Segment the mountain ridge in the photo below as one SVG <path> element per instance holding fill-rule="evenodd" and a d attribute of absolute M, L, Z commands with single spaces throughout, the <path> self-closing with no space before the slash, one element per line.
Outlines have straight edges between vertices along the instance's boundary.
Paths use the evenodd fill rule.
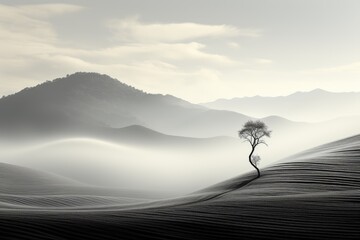
<path fill-rule="evenodd" d="M 19 92 L 19 93 L 0 99 L 0 138 L 5 137 L 9 139 L 13 136 L 26 137 L 30 139 L 35 135 L 52 139 L 62 137 L 66 133 L 68 137 L 98 137 L 118 141 L 128 141 L 134 144 L 131 138 L 120 137 L 126 135 L 118 129 L 133 125 L 138 125 L 168 135 L 195 138 L 210 138 L 218 136 L 225 136 L 237 138 L 237 132 L 246 121 L 257 119 L 247 115 L 227 110 L 216 110 L 190 103 L 170 95 L 150 94 L 127 85 L 106 75 L 95 73 L 77 73 L 56 79 Z M 273 145 L 279 147 L 285 145 L 299 150 L 303 149 L 302 144 L 306 147 L 311 147 L 310 143 L 318 144 L 324 141 L 348 136 L 350 132 L 358 131 L 358 125 L 356 121 L 347 120 L 345 125 L 341 120 L 324 124 L 313 125 L 301 122 L 294 122 L 270 113 L 266 118 L 261 118 L 275 133 L 272 139 Z M 299 139 L 296 144 L 288 141 L 290 133 L 301 135 L 308 131 L 312 132 L 314 136 L 310 141 L 306 138 Z M 138 139 L 145 140 L 149 143 L 152 139 L 147 138 L 144 130 L 144 139 L 138 136 Z M 160 143 L 166 143 L 165 138 L 157 137 Z M 329 132 L 329 129 L 338 129 L 341 124 L 342 130 Z M 302 107 L 297 107 L 292 111 L 302 111 Z"/>
<path fill-rule="evenodd" d="M 117 127 L 124 127 L 130 125 L 142 125 L 146 127 L 155 128 L 170 122 L 176 120 L 176 112 L 191 114 L 201 111 L 205 111 L 206 108 L 192 104 L 186 101 L 170 95 L 154 94 L 149 94 L 123 83 L 104 74 L 79 72 L 63 78 L 58 78 L 52 81 L 48 81 L 30 88 L 26 88 L 19 92 L 0 99 L 0 115 L 5 116 L 0 120 L 0 124 L 15 125 L 26 125 L 29 121 L 34 126 L 42 128 L 48 124 L 52 125 L 64 124 Z M 149 122 L 154 122 L 156 126 L 152 126 Z M 161 117 L 166 121 L 161 121 Z M 169 114 L 172 111 L 174 115 Z"/>
<path fill-rule="evenodd" d="M 244 96 L 240 97 L 220 98 L 218 98 L 214 100 L 206 102 L 200 102 L 197 104 L 202 105 L 215 102 L 217 101 L 230 100 L 242 99 L 257 98 L 277 98 L 288 97 L 293 95 L 302 94 L 317 93 L 322 93 L 341 94 L 356 94 L 360 93 L 360 92 L 355 91 L 341 92 L 337 92 L 329 91 L 324 89 L 318 88 L 313 89 L 308 91 L 298 91 L 290 93 L 291 94 L 284 95 L 268 96 L 262 95 Z"/>
<path fill-rule="evenodd" d="M 297 92 L 284 96 L 269 97 L 265 96 L 243 97 L 228 99 L 218 99 L 214 101 L 200 104 L 211 109 L 222 110 L 226 110 L 238 112 L 259 118 L 263 118 L 272 115 L 283 117 L 292 121 L 309 122 L 318 122 L 325 121 L 347 116 L 360 115 L 360 110 L 357 109 L 360 107 L 360 92 L 332 92 L 321 89 L 315 89 L 308 92 Z"/>

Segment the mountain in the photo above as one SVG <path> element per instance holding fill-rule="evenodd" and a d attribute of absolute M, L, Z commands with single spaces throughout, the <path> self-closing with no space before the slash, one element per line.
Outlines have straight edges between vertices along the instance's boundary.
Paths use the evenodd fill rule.
<path fill-rule="evenodd" d="M 177 147 L 189 149 L 202 147 L 209 148 L 227 144 L 233 146 L 235 141 L 213 138 L 217 136 L 229 136 L 238 139 L 237 132 L 250 117 L 236 112 L 224 110 L 215 110 L 194 104 L 169 95 L 149 94 L 122 83 L 106 75 L 95 73 L 84 73 L 80 72 L 40 84 L 34 87 L 25 89 L 12 95 L 0 99 L 0 140 L 8 141 L 14 138 L 16 145 L 22 138 L 32 143 L 38 141 L 52 141 L 60 139 L 79 138 L 88 138 L 108 141 L 125 145 L 132 145 L 163 148 Z M 285 157 L 289 151 L 300 151 L 319 144 L 325 141 L 330 141 L 359 133 L 360 129 L 357 118 L 346 119 L 342 118 L 323 123 L 309 124 L 310 123 L 293 122 L 278 116 L 268 116 L 262 119 L 274 132 L 269 142 L 272 151 L 260 150 L 262 155 L 270 162 L 281 157 Z M 194 138 L 210 138 L 203 140 Z M 301 107 L 296 109 L 304 111 Z M 237 154 L 234 150 L 229 152 Z"/>
<path fill-rule="evenodd" d="M 34 87 L 25 89 L 15 94 L 5 97 L 0 100 L 0 112 L 3 117 L 0 123 L 9 125 L 25 120 L 21 117 L 26 117 L 26 122 L 35 126 L 54 125 L 69 123 L 74 124 L 96 126 L 123 127 L 134 124 L 146 124 L 146 122 L 153 121 L 154 125 L 166 122 L 171 122 L 172 115 L 179 115 L 184 112 L 190 112 L 204 110 L 204 108 L 194 105 L 169 95 L 148 94 L 122 83 L 119 81 L 108 76 L 95 73 L 83 73 L 79 72 L 65 77 L 46 82 Z"/>
<path fill-rule="evenodd" d="M 202 104 L 201 105 L 214 109 L 222 110 L 226 110 L 238 112 L 252 116 L 261 118 L 271 115 L 277 115 L 294 121 L 313 122 L 319 122 L 347 116 L 360 115 L 360 93 L 353 92 L 339 93 L 330 92 L 319 89 L 308 92 L 298 92 L 287 96 L 273 97 L 263 97 L 259 96 L 228 99 L 219 99 L 215 101 Z"/>
<path fill-rule="evenodd" d="M 360 232 L 359 226 L 360 196 L 359 188 L 360 180 L 360 166 L 359 161 L 360 135 L 317 147 L 287 158 L 262 170 L 262 176 L 257 179 L 254 171 L 241 175 L 186 196 L 160 201 L 130 204 L 107 202 L 100 206 L 95 205 L 91 208 L 81 208 L 81 200 L 78 206 L 64 206 L 52 200 L 49 205 L 38 204 L 26 208 L 27 200 L 21 206 L 14 201 L 3 204 L 0 210 L 0 229 L 2 234 L 10 239 L 19 239 L 26 233 L 29 239 L 170 239 L 280 239 L 288 238 L 305 239 L 358 239 Z M 64 194 L 60 202 L 74 202 L 74 196 Z"/>
<path fill-rule="evenodd" d="M 214 110 L 210 109 L 205 112 L 198 114 L 192 116 L 187 119 L 176 125 L 174 129 L 169 130 L 172 134 L 186 136 L 202 137 L 223 136 L 228 136 L 237 137 L 237 133 L 241 128 L 246 120 L 259 120 L 263 121 L 268 125 L 275 131 L 280 132 L 290 129 L 298 128 L 309 125 L 305 123 L 297 122 L 290 121 L 281 117 L 275 116 L 271 116 L 259 119 L 248 117 L 243 117 L 246 115 L 240 115 L 236 112 L 224 110 Z"/>
<path fill-rule="evenodd" d="M 141 125 L 162 132 L 178 135 L 182 135 L 182 127 L 186 128 L 186 122 L 193 118 L 206 119 L 209 111 L 207 108 L 193 104 L 169 95 L 149 94 L 136 89 L 108 76 L 95 73 L 76 73 L 65 77 L 46 82 L 34 87 L 25 89 L 15 94 L 0 99 L 0 130 L 9 132 L 13 135 L 15 131 L 23 133 L 42 131 L 46 133 L 67 129 L 75 132 L 79 129 L 90 128 L 119 128 L 131 125 Z M 237 122 L 237 128 L 241 126 L 249 117 L 241 114 L 233 113 Z M 225 116 L 222 111 L 210 111 L 215 118 L 224 120 Z M 193 136 L 202 134 L 196 134 L 196 128 Z M 219 121 L 217 125 L 222 125 Z"/>

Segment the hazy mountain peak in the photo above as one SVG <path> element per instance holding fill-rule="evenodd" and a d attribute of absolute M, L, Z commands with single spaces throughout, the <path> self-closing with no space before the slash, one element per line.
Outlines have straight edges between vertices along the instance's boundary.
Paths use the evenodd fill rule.
<path fill-rule="evenodd" d="M 102 80 L 115 81 L 119 81 L 105 74 L 98 73 L 94 72 L 74 72 L 76 73 L 66 75 L 66 77 L 60 78 L 57 79 L 64 79 L 83 80 L 88 81 L 93 80 L 97 80 L 104 81 Z"/>
<path fill-rule="evenodd" d="M 329 94 L 333 93 L 319 88 L 315 88 L 317 89 L 314 89 L 310 91 L 298 91 L 292 94 L 288 95 L 289 96 L 307 95 L 312 94 L 310 95 L 314 95 L 319 94 L 317 95 L 324 94 Z"/>
<path fill-rule="evenodd" d="M 42 83 L 34 87 L 28 88 L 0 100 L 0 115 L 5 117 L 0 118 L 0 126 L 7 129 L 16 128 L 21 125 L 25 125 L 28 129 L 41 128 L 46 124 L 52 129 L 57 125 L 75 126 L 104 126 L 117 128 L 132 125 L 143 125 L 162 130 L 169 125 L 175 125 L 183 119 L 204 112 L 206 108 L 192 104 L 183 100 L 170 95 L 156 94 L 149 94 L 121 82 L 107 75 L 90 72 L 79 72 L 60 78 Z"/>
<path fill-rule="evenodd" d="M 126 84 L 121 82 L 118 80 L 107 75 L 91 72 L 76 72 L 76 73 L 69 75 L 65 77 L 56 79 L 50 82 L 56 85 L 61 85 L 67 88 L 67 87 L 71 89 L 92 91 L 93 93 L 97 93 L 106 92 L 108 95 L 112 92 L 122 93 L 126 92 L 138 94 L 144 94 L 144 92 Z"/>
<path fill-rule="evenodd" d="M 311 90 L 313 91 L 309 91 L 314 93 L 316 92 L 319 93 L 327 92 L 325 93 L 329 92 L 328 91 L 318 88 L 315 89 Z"/>
<path fill-rule="evenodd" d="M 130 97 L 134 95 L 146 95 L 146 93 L 140 90 L 121 82 L 118 80 L 107 75 L 93 72 L 77 72 L 64 77 L 51 80 L 49 80 L 32 87 L 28 87 L 14 94 L 3 97 L 5 101 L 22 96 L 21 98 L 35 98 L 39 100 L 44 98 L 56 100 L 72 97 L 76 97 L 86 95 L 98 98 L 110 98 L 116 96 Z"/>
<path fill-rule="evenodd" d="M 124 83 L 115 78 L 113 78 L 105 74 L 102 74 L 94 72 L 76 72 L 76 73 L 65 75 L 67 76 L 62 78 L 58 78 L 52 81 L 53 82 L 59 82 L 59 81 L 72 83 L 73 84 L 101 84 L 105 86 L 111 84 L 129 88 L 134 89 L 135 89 L 135 88 Z M 141 90 L 136 89 L 137 90 L 139 91 Z"/>
<path fill-rule="evenodd" d="M 349 116 L 360 115 L 359 107 L 360 99 L 360 93 L 352 92 L 331 92 L 318 88 L 311 91 L 299 91 L 287 96 L 271 97 L 249 97 L 237 98 L 226 100 L 223 99 L 203 104 L 202 105 L 212 109 L 236 111 L 237 112 L 255 117 L 263 118 L 264 117 L 274 115 L 281 116 L 294 121 L 307 122 L 311 122 L 324 121 Z"/>

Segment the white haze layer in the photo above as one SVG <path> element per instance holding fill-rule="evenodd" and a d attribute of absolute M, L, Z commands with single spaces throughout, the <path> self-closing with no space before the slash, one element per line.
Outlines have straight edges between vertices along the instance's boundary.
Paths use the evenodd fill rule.
<path fill-rule="evenodd" d="M 70 138 L 41 143 L 21 143 L 12 144 L 4 141 L 0 142 L 0 162 L 4 162 L 28 167 L 68 177 L 79 181 L 88 184 L 127 189 L 169 192 L 178 194 L 189 193 L 249 171 L 255 171 L 248 162 L 248 155 L 250 151 L 250 145 L 238 139 L 235 132 L 233 138 L 223 139 L 213 142 L 203 139 L 204 144 L 200 146 L 178 143 L 174 147 L 159 143 L 153 146 L 136 144 L 123 144 L 88 138 Z M 266 139 L 269 146 L 262 145 L 257 148 L 255 154 L 260 155 L 262 159 L 260 166 L 262 168 L 297 152 L 331 141 L 350 136 L 354 129 L 354 125 L 324 124 L 320 126 L 316 125 L 311 126 L 280 128 L 273 132 L 271 138 Z"/>
<path fill-rule="evenodd" d="M 2 145 L 0 158 L 2 162 L 25 166 L 51 172 L 81 181 L 85 183 L 117 188 L 172 192 L 181 193 L 194 191 L 212 184 L 251 169 L 246 160 L 246 155 L 240 153 L 246 151 L 246 146 L 239 143 L 239 149 L 223 146 L 217 148 L 196 150 L 192 148 L 154 148 L 135 146 L 128 146 L 92 139 L 77 138 L 56 141 L 44 144 L 18 146 Z"/>

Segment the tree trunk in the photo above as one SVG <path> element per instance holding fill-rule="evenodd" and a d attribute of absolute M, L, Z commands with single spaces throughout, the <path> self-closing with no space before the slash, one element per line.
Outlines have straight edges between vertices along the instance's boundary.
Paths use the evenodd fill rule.
<path fill-rule="evenodd" d="M 253 147 L 251 152 L 249 156 L 249 161 L 252 166 L 256 169 L 257 173 L 257 178 L 261 177 L 260 176 L 260 171 L 254 163 L 253 164 L 251 157 L 252 159 L 252 155 L 254 152 L 255 148 Z"/>

